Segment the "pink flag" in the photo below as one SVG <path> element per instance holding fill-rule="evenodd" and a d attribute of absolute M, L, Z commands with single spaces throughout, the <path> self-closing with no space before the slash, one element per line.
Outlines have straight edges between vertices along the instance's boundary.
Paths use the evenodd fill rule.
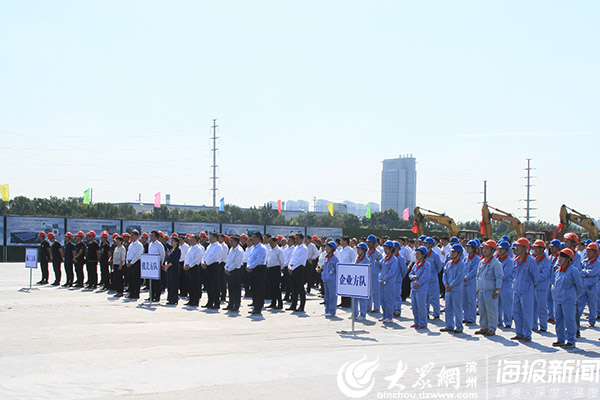
<path fill-rule="evenodd" d="M 277 201 L 278 209 L 278 213 L 281 214 L 282 212 L 282 201 L 280 200 Z"/>
<path fill-rule="evenodd" d="M 161 193 L 159 192 L 154 195 L 154 207 L 156 208 L 160 208 L 161 204 Z"/>
<path fill-rule="evenodd" d="M 407 207 L 405 210 L 404 208 L 403 215 L 403 219 L 404 221 L 408 221 L 409 219 L 409 210 Z"/>

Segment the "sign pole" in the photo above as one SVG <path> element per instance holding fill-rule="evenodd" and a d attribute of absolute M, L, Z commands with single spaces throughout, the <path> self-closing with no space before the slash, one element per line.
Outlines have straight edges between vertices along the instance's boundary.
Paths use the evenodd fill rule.
<path fill-rule="evenodd" d="M 37 268 L 37 248 L 26 248 L 25 260 L 25 267 L 29 269 L 30 273 L 30 284 L 29 288 L 25 287 L 18 291 L 29 293 L 34 290 L 40 290 L 37 288 L 32 288 L 32 270 Z"/>
<path fill-rule="evenodd" d="M 30 269 L 30 285 L 29 290 L 33 289 L 32 288 L 32 269 Z"/>
<path fill-rule="evenodd" d="M 343 330 L 336 332 L 341 335 L 347 335 L 368 334 L 369 332 L 365 330 L 355 330 L 356 312 L 357 306 L 356 299 L 368 299 L 370 292 L 370 264 L 338 264 L 336 272 L 336 294 L 339 296 L 346 296 L 351 298 L 351 331 Z"/>

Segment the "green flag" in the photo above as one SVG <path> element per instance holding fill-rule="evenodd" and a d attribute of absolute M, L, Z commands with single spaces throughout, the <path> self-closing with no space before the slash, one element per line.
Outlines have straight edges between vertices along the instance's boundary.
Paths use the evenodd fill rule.
<path fill-rule="evenodd" d="M 371 207 L 369 206 L 367 206 L 366 212 L 366 216 L 364 216 L 368 219 L 371 219 Z"/>
<path fill-rule="evenodd" d="M 91 196 L 91 189 L 88 189 L 84 191 L 83 204 L 90 204 Z"/>

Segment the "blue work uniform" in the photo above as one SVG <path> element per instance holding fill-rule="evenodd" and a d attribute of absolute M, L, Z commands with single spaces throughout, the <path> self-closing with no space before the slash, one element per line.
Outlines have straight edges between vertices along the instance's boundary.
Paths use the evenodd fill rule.
<path fill-rule="evenodd" d="M 476 302 L 477 298 L 476 287 L 476 275 L 478 266 L 481 258 L 475 254 L 468 256 L 465 260 L 466 269 L 465 271 L 463 291 L 463 321 L 470 323 L 475 323 L 476 319 Z"/>
<path fill-rule="evenodd" d="M 551 278 L 549 283 L 548 296 L 547 305 L 548 303 L 548 320 L 554 322 L 555 318 L 554 311 L 554 304 L 552 295 L 551 288 L 554 282 L 554 278 L 555 272 L 559 267 L 558 262 L 558 256 L 556 257 L 549 255 L 552 270 L 551 271 Z"/>
<path fill-rule="evenodd" d="M 392 319 L 394 310 L 394 301 L 396 281 L 396 276 L 398 272 L 398 259 L 392 255 L 388 257 L 385 257 L 381 263 L 381 272 L 379 273 L 378 280 L 380 287 L 381 299 L 383 315 L 383 319 Z"/>
<path fill-rule="evenodd" d="M 450 286 L 450 289 L 446 289 L 445 294 L 445 328 L 450 329 L 463 331 L 462 318 L 462 303 L 464 280 L 466 266 L 463 261 L 459 258 L 457 262 L 451 260 L 446 263 L 442 277 L 444 285 Z"/>
<path fill-rule="evenodd" d="M 371 292 L 369 308 L 375 312 L 379 312 L 381 305 L 381 300 L 380 287 L 378 279 L 381 268 L 382 254 L 376 249 L 367 251 L 367 257 L 369 258 L 369 262 L 371 266 Z"/>
<path fill-rule="evenodd" d="M 531 335 L 533 316 L 534 299 L 533 287 L 539 279 L 539 269 L 533 258 L 528 255 L 521 258 L 515 258 L 514 263 L 515 269 L 513 311 L 513 315 L 515 324 L 516 335 L 521 338 L 531 339 Z"/>
<path fill-rule="evenodd" d="M 580 271 L 572 265 L 562 272 L 560 268 L 555 271 L 555 279 L 552 288 L 552 293 L 554 302 L 556 323 L 555 327 L 558 342 L 562 343 L 566 342 L 574 344 L 576 343 L 577 324 L 576 320 L 577 316 L 576 301 L 578 293 L 582 293 L 583 287 Z"/>
<path fill-rule="evenodd" d="M 428 311 L 431 305 L 432 310 L 432 314 L 434 318 L 438 318 L 440 315 L 440 294 L 439 279 L 438 277 L 444 266 L 441 261 L 440 257 L 434 252 L 430 250 L 428 255 L 427 260 L 431 266 L 430 279 L 428 284 L 427 305 Z"/>
<path fill-rule="evenodd" d="M 411 299 L 414 322 L 416 327 L 427 327 L 427 302 L 428 286 L 432 275 L 433 275 L 431 266 L 427 260 L 424 260 L 419 263 L 415 264 L 411 270 L 409 277 L 411 281 Z M 417 281 L 413 281 L 414 277 L 416 277 Z"/>
<path fill-rule="evenodd" d="M 408 270 L 406 260 L 398 253 L 397 258 L 398 267 L 395 282 L 394 310 L 394 314 L 398 313 L 398 317 L 401 315 L 402 295 L 402 284 L 403 280 L 406 275 Z"/>
<path fill-rule="evenodd" d="M 578 312 L 577 317 L 577 324 L 579 328 L 582 313 L 587 303 L 588 307 L 588 321 L 591 326 L 595 325 L 597 313 L 598 289 L 598 283 L 600 275 L 600 262 L 597 256 L 595 259 L 591 260 L 587 259 L 583 261 L 581 273 L 583 289 L 579 294 L 577 301 Z"/>
<path fill-rule="evenodd" d="M 540 257 L 536 257 L 535 260 L 539 270 L 539 279 L 537 283 L 534 287 L 534 310 L 532 328 L 534 331 L 538 331 L 538 320 L 539 322 L 539 328 L 544 331 L 547 331 L 548 310 L 547 305 L 548 292 L 553 276 L 553 271 L 550 259 L 545 254 Z"/>
<path fill-rule="evenodd" d="M 364 319 L 368 310 L 370 299 L 356 298 L 355 316 Z M 358 256 L 354 264 L 369 264 L 369 258 L 365 255 L 364 254 L 362 258 Z M 372 287 L 377 282 L 371 282 Z"/>
<path fill-rule="evenodd" d="M 477 290 L 481 331 L 495 331 L 498 319 L 498 297 L 493 297 L 495 289 L 501 289 L 503 278 L 503 273 L 502 264 L 493 255 L 488 262 L 484 257 L 481 260 L 477 270 Z"/>
<path fill-rule="evenodd" d="M 499 309 L 498 316 L 498 326 L 502 325 L 503 322 L 506 327 L 512 326 L 513 312 L 513 295 L 514 267 L 514 263 L 508 254 L 503 257 L 497 257 L 499 262 L 502 264 L 503 274 L 503 279 L 499 297 L 498 308 Z"/>
<path fill-rule="evenodd" d="M 321 277 L 324 287 L 324 291 L 325 313 L 335 315 L 337 307 L 336 281 L 337 273 L 337 266 L 339 261 L 336 255 L 332 253 L 331 257 L 326 256 L 321 273 Z"/>

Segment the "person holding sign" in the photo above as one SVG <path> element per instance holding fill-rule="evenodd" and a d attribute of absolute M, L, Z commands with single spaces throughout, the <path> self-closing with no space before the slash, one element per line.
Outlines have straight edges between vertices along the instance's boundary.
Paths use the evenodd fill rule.
<path fill-rule="evenodd" d="M 384 250 L 385 256 L 381 264 L 381 272 L 379 273 L 378 280 L 380 284 L 380 290 L 382 303 L 383 315 L 379 320 L 385 323 L 391 323 L 394 310 L 395 288 L 396 278 L 398 267 L 398 261 L 395 255 L 395 247 L 393 241 L 389 240 L 384 243 Z"/>
<path fill-rule="evenodd" d="M 415 254 L 417 262 L 413 267 L 409 275 L 412 283 L 411 288 L 411 296 L 412 308 L 414 319 L 414 324 L 410 327 L 418 329 L 427 329 L 427 300 L 429 280 L 431 279 L 431 266 L 426 259 L 429 251 L 425 246 L 421 246 L 416 249 Z"/>
<path fill-rule="evenodd" d="M 368 248 L 367 243 L 361 242 L 356 246 L 357 254 L 358 254 L 355 263 L 358 264 L 370 264 L 370 260 L 367 256 Z M 355 310 L 355 315 L 357 320 L 366 320 L 366 313 L 368 310 L 370 299 L 361 299 L 357 299 L 357 306 Z"/>
<path fill-rule="evenodd" d="M 167 297 L 167 305 L 177 305 L 179 297 L 179 279 L 180 269 L 179 260 L 181 256 L 181 251 L 179 247 L 179 241 L 178 237 L 171 237 L 171 248 L 161 268 L 167 273 L 167 288 L 168 292 Z"/>
<path fill-rule="evenodd" d="M 336 271 L 339 261 L 335 253 L 337 246 L 334 241 L 331 241 L 326 244 L 326 253 L 324 263 L 322 267 L 317 268 L 317 272 L 321 273 L 321 278 L 323 282 L 324 288 L 325 317 L 331 317 L 335 316 L 337 307 L 336 282 Z"/>
<path fill-rule="evenodd" d="M 165 259 L 165 247 L 161 241 L 159 241 L 159 232 L 155 231 L 151 231 L 150 238 L 151 242 L 148 249 L 148 254 L 159 254 L 159 263 L 162 264 Z M 152 286 L 152 293 L 150 293 L 150 297 L 147 299 L 153 302 L 159 302 L 161 293 L 161 282 L 160 278 L 153 280 Z"/>

